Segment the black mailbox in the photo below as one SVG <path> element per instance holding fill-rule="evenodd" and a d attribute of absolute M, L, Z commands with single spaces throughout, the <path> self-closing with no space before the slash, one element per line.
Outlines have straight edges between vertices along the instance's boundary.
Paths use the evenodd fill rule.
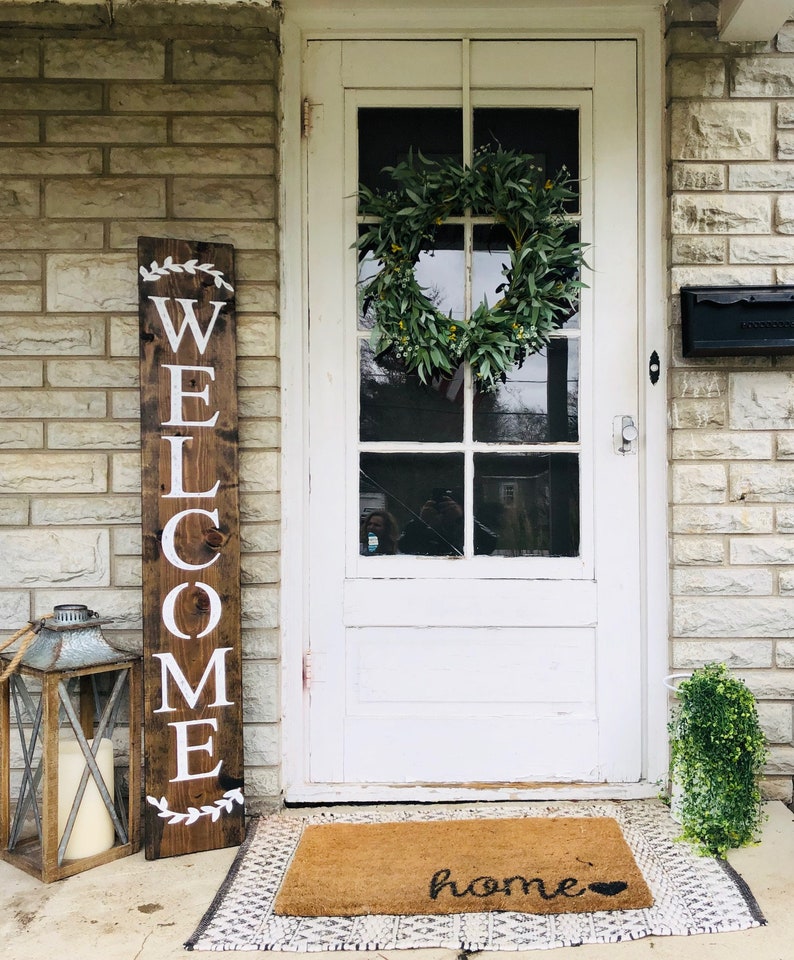
<path fill-rule="evenodd" d="M 683 357 L 754 356 L 794 354 L 794 286 L 695 286 L 681 288 Z"/>

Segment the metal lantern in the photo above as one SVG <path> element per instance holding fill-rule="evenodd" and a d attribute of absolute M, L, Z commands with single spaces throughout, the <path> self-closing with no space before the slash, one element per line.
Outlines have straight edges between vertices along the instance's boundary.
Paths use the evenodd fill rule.
<path fill-rule="evenodd" d="M 104 638 L 100 625 L 109 622 L 79 603 L 55 606 L 53 616 L 32 624 L 23 654 L 0 653 L 0 663 L 16 660 L 16 665 L 0 688 L 0 857 L 44 881 L 51 882 L 136 852 L 140 847 L 141 658 L 113 648 Z M 21 772 L 21 781 L 12 784 L 12 753 Z M 126 748 L 126 756 L 117 756 L 119 739 Z M 129 711 L 126 725 L 120 723 L 124 709 Z M 128 737 L 121 737 L 125 725 Z"/>

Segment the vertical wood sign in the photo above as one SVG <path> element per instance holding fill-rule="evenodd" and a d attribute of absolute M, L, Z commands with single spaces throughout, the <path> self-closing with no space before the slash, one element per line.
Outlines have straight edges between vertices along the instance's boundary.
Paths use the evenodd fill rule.
<path fill-rule="evenodd" d="M 141 364 L 145 802 L 145 858 L 151 859 L 235 845 L 242 841 L 244 829 L 241 664 L 235 301 L 232 245 L 139 237 L 138 245 Z"/>

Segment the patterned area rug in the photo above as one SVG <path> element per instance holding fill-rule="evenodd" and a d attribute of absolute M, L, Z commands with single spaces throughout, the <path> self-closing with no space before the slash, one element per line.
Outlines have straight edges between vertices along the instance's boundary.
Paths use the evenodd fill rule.
<path fill-rule="evenodd" d="M 725 862 L 699 856 L 686 844 L 675 841 L 679 827 L 671 820 L 667 807 L 659 801 L 571 802 L 479 806 L 463 808 L 423 807 L 382 811 L 347 811 L 308 816 L 285 814 L 255 820 L 219 893 L 185 947 L 189 950 L 214 951 L 245 950 L 308 951 L 409 949 L 435 947 L 470 951 L 493 950 L 524 950 L 638 939 L 649 935 L 687 935 L 744 929 L 766 923 L 744 880 Z M 610 817 L 616 819 L 655 900 L 651 908 L 543 915 L 509 912 L 498 912 L 421 916 L 294 917 L 274 914 L 274 901 L 307 824 L 493 819 L 508 817 Z"/>

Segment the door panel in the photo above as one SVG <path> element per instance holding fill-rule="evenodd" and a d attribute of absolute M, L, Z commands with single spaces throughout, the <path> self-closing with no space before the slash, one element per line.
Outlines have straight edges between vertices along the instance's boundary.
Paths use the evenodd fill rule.
<path fill-rule="evenodd" d="M 306 90 L 315 112 L 307 149 L 308 212 L 310 545 L 309 550 L 311 685 L 308 694 L 308 783 L 328 787 L 360 784 L 374 800 L 373 785 L 433 784 L 635 781 L 641 776 L 639 477 L 636 455 L 615 453 L 613 420 L 637 413 L 637 142 L 635 45 L 630 42 L 577 43 L 448 41 L 422 43 L 310 42 L 306 62 Z M 511 148 L 531 150 L 553 175 L 563 155 L 580 178 L 579 209 L 571 209 L 571 226 L 590 247 L 580 310 L 556 334 L 549 348 L 514 374 L 496 398 L 478 398 L 467 369 L 429 395 L 402 374 L 398 364 L 379 364 L 370 351 L 356 286 L 357 183 L 401 147 L 378 147 L 381 127 L 424 133 L 416 149 L 433 140 L 426 119 L 462 117 L 459 147 L 465 159 L 486 133 Z M 436 259 L 428 254 L 417 273 L 464 315 L 500 273 L 498 232 L 464 217 L 449 225 Z M 457 524 L 432 546 L 407 536 L 409 529 L 425 531 L 422 502 L 437 489 L 457 505 Z"/>

